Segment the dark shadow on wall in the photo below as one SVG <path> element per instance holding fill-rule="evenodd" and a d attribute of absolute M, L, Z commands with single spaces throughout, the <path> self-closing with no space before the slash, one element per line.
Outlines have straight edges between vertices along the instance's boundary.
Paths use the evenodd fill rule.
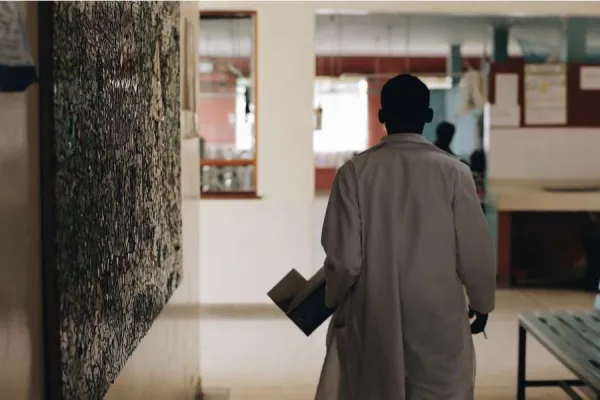
<path fill-rule="evenodd" d="M 102 398 L 179 284 L 182 270 L 181 233 L 179 59 L 179 2 L 39 2 L 40 95 L 40 154 L 42 233 L 42 264 L 44 279 L 44 310 L 46 399 L 98 399 Z"/>

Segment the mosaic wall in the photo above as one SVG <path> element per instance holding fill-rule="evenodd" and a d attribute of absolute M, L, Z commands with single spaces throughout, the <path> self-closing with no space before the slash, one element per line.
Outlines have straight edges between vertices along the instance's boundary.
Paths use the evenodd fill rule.
<path fill-rule="evenodd" d="M 53 27 L 52 45 L 54 101 L 55 207 L 55 282 L 57 313 L 49 317 L 58 319 L 60 358 L 60 391 L 64 399 L 101 399 L 180 282 L 182 265 L 181 232 L 179 64 L 179 2 L 55 2 L 52 9 Z"/>

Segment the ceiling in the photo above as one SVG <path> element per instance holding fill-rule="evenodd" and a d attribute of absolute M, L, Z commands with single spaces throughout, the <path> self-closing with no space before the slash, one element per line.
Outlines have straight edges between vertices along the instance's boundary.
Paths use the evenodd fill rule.
<path fill-rule="evenodd" d="M 509 54 L 514 55 L 521 55 L 519 40 L 524 40 L 538 46 L 554 50 L 558 49 L 562 40 L 563 22 L 560 18 L 526 18 L 510 17 L 427 15 L 369 14 L 362 15 L 316 14 L 315 44 L 317 55 L 385 55 L 445 56 L 451 44 L 461 44 L 461 50 L 464 55 L 482 55 L 484 51 L 491 52 L 491 41 L 493 25 L 508 24 L 510 29 Z M 200 51 L 202 56 L 225 57 L 249 55 L 252 44 L 252 21 L 239 20 L 202 20 L 200 31 Z M 600 47 L 600 19 L 589 19 L 585 21 L 588 30 L 587 39 L 588 46 Z"/>

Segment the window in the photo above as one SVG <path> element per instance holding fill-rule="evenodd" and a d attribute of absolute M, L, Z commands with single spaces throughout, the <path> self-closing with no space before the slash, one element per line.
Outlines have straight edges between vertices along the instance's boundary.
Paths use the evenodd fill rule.
<path fill-rule="evenodd" d="M 427 86 L 431 90 L 447 90 L 453 87 L 452 81 L 452 77 L 443 75 L 424 75 L 422 76 L 418 76 Z"/>
<path fill-rule="evenodd" d="M 243 198 L 256 197 L 256 111 L 256 16 L 254 12 L 235 12 L 201 11 L 200 16 L 200 34 L 199 53 L 200 57 L 198 69 L 200 85 L 198 108 L 199 134 L 201 138 L 201 198 Z"/>
<path fill-rule="evenodd" d="M 239 79 L 236 83 L 236 94 L 235 125 L 235 147 L 238 151 L 243 152 L 252 153 L 254 144 L 254 125 L 255 121 L 254 110 L 254 105 L 248 101 L 247 89 L 251 86 L 247 79 Z"/>
<path fill-rule="evenodd" d="M 361 152 L 368 147 L 368 85 L 366 80 L 361 78 L 317 78 L 314 91 L 315 125 L 313 136 L 316 167 L 336 167 L 357 152 Z"/>

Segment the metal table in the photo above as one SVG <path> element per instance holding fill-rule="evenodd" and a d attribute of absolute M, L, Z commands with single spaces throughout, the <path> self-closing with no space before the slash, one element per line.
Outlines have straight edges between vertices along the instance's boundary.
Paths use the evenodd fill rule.
<path fill-rule="evenodd" d="M 578 386 L 586 386 L 593 392 L 596 399 L 600 399 L 600 310 L 571 312 L 565 311 L 532 312 L 520 314 L 519 322 L 518 365 L 517 388 L 517 400 L 525 400 L 526 387 L 560 387 L 572 399 L 584 399 L 572 388 Z M 566 367 L 575 375 L 578 379 L 552 380 L 526 380 L 526 345 L 527 333 L 532 335 Z"/>

